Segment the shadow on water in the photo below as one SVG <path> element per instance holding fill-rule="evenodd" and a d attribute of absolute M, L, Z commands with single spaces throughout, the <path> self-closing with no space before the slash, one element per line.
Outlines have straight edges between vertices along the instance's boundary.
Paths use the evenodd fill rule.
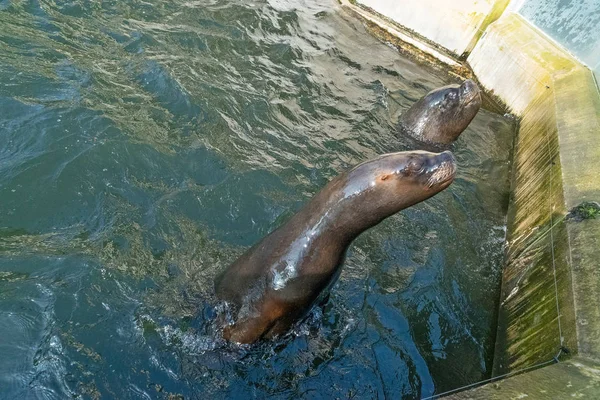
<path fill-rule="evenodd" d="M 508 118 L 483 110 L 452 148 L 460 167 L 456 182 L 442 194 L 392 217 L 356 240 L 329 301 L 283 339 L 245 348 L 224 344 L 215 327 L 212 290 L 213 277 L 247 248 L 282 223 L 339 171 L 378 154 L 411 148 L 415 143 L 395 135 L 395 121 L 417 98 L 449 81 L 419 66 L 370 36 L 361 24 L 345 15 L 334 2 L 272 0 L 249 3 L 218 1 L 160 2 L 84 2 L 0 0 L 0 317 L 0 398 L 187 398 L 296 397 L 417 398 L 480 380 L 490 373 L 507 205 L 509 158 L 515 124 Z"/>

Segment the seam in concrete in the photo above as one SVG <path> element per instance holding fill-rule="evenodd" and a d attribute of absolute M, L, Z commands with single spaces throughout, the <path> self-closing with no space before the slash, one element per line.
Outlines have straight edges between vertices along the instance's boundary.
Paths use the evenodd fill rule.
<path fill-rule="evenodd" d="M 468 56 L 474 48 L 480 39 L 484 36 L 489 25 L 498 20 L 503 14 L 506 10 L 510 3 L 510 0 L 497 0 L 489 13 L 481 24 L 473 38 L 465 50 L 465 52 L 461 55 L 461 59 L 467 59 Z"/>
<path fill-rule="evenodd" d="M 581 357 L 577 357 L 567 361 L 546 366 L 540 369 L 512 376 L 508 378 L 467 391 L 451 395 L 446 398 L 457 400 L 494 400 L 517 399 L 547 399 L 586 398 L 590 399 L 600 397 L 600 366 L 590 360 Z"/>
<path fill-rule="evenodd" d="M 592 76 L 594 81 L 596 85 L 596 88 L 598 97 L 600 97 L 600 83 L 599 83 L 595 73 L 592 73 Z M 593 70 L 598 69 L 599 65 L 600 67 L 600 61 L 597 66 Z"/>

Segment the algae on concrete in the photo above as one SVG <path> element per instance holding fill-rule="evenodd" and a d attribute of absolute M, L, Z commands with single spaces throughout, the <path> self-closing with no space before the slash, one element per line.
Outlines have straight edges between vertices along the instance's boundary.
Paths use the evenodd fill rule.
<path fill-rule="evenodd" d="M 497 96 L 517 115 L 521 116 L 527 107 L 540 95 L 553 96 L 548 90 L 553 87 L 552 72 L 571 71 L 579 65 L 567 52 L 545 38 L 523 18 L 516 14 L 505 13 L 502 17 L 488 27 L 486 34 L 477 44 L 469 56 L 467 60 L 481 84 Z"/>
<path fill-rule="evenodd" d="M 451 1 L 443 0 L 408 0 L 400 1 L 378 0 L 358 0 L 358 4 L 365 6 L 389 18 L 429 41 L 441 46 L 457 57 L 468 53 L 476 42 L 476 38 L 480 36 L 482 31 L 490 22 L 490 14 L 494 14 L 492 18 L 498 16 L 498 2 L 501 10 L 502 3 L 508 3 L 508 0 L 455 0 Z"/>
<path fill-rule="evenodd" d="M 464 392 L 445 397 L 454 400 L 511 400 L 515 399 L 541 400 L 559 400 L 571 398 L 596 399 L 600 398 L 600 365 L 581 358 L 575 358 L 568 361 L 547 366 L 527 373 L 521 374 Z"/>
<path fill-rule="evenodd" d="M 573 220 L 580 221 L 591 219 L 600 218 L 600 204 L 596 202 L 590 202 L 586 201 L 573 208 L 569 211 L 568 218 Z"/>
<path fill-rule="evenodd" d="M 503 14 L 510 2 L 510 0 L 497 0 L 488 14 L 481 24 L 479 28 L 476 32 L 472 40 L 466 48 L 464 52 L 461 56 L 462 59 L 466 59 L 475 46 L 486 30 L 490 24 L 496 21 Z"/>
<path fill-rule="evenodd" d="M 555 80 L 557 117 L 565 201 L 567 208 L 572 209 L 585 203 L 592 204 L 600 202 L 600 98 L 591 71 L 582 66 L 570 72 L 555 74 Z M 592 218 L 579 222 L 571 217 L 567 222 L 570 250 L 570 261 L 572 265 L 579 354 L 600 360 L 600 220 Z"/>
<path fill-rule="evenodd" d="M 399 25 L 391 19 L 360 3 L 352 2 L 349 0 L 338 0 L 343 7 L 366 22 L 366 26 L 373 35 L 385 42 L 394 45 L 398 51 L 407 56 L 417 60 L 437 69 L 442 72 L 448 71 L 459 75 L 466 72 L 466 68 L 454 58 L 452 54 L 437 44 L 431 42 L 417 33 L 403 26 Z"/>
<path fill-rule="evenodd" d="M 580 222 L 570 221 L 568 227 L 570 240 L 573 269 L 573 283 L 574 287 L 579 354 L 600 361 L 600 219 L 589 219 Z"/>
<path fill-rule="evenodd" d="M 565 212 L 554 101 L 554 97 L 543 92 L 524 111 L 517 136 L 513 158 L 513 176 L 511 204 L 509 208 L 506 262 L 503 272 L 502 287 L 494 361 L 493 377 L 552 360 L 562 347 L 575 351 L 577 347 L 573 307 L 573 299 L 568 250 L 568 239 L 564 217 Z"/>
<path fill-rule="evenodd" d="M 557 126 L 559 131 L 560 155 L 563 166 L 563 174 L 566 206 L 570 209 L 585 201 L 600 201 L 600 97 L 597 90 L 592 72 L 583 66 L 579 67 L 567 73 L 555 73 L 554 80 L 557 115 Z"/>

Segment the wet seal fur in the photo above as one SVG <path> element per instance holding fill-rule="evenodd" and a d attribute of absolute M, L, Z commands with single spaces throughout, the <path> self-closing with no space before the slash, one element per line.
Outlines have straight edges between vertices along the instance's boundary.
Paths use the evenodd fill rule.
<path fill-rule="evenodd" d="M 215 293 L 228 310 L 229 321 L 224 322 L 223 337 L 228 340 L 239 343 L 252 343 L 261 338 L 271 338 L 286 332 L 296 322 L 302 319 L 314 304 L 322 299 L 339 276 L 348 246 L 358 235 L 399 211 L 429 198 L 449 186 L 455 177 L 456 169 L 454 158 L 450 152 L 434 153 L 423 151 L 412 151 L 386 154 L 360 164 L 334 178 L 286 223 L 265 237 L 226 269 L 215 281 Z"/>
<path fill-rule="evenodd" d="M 398 126 L 401 132 L 407 133 L 420 141 L 437 144 L 448 144 L 456 140 L 474 118 L 481 106 L 482 100 L 480 90 L 475 82 L 469 79 L 460 85 L 454 84 L 435 89 L 420 99 L 400 117 Z"/>

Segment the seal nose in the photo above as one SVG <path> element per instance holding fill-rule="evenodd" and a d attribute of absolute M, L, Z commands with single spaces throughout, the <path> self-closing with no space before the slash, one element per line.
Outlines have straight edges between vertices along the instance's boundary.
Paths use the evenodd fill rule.
<path fill-rule="evenodd" d="M 443 163 L 448 163 L 455 164 L 456 161 L 454 156 L 452 152 L 448 150 L 445 151 L 439 154 L 440 160 Z"/>
<path fill-rule="evenodd" d="M 456 172 L 456 162 L 452 152 L 448 151 L 444 151 L 444 152 L 437 154 L 435 158 L 434 165 L 432 165 L 429 171 L 429 177 L 427 182 L 430 187 L 435 184 L 439 184 L 453 180 L 455 176 Z"/>
<path fill-rule="evenodd" d="M 442 167 L 450 166 L 455 164 L 455 159 L 452 152 L 447 150 L 440 153 L 431 153 L 429 157 L 426 158 L 425 162 L 425 166 L 426 170 L 430 172 Z"/>
<path fill-rule="evenodd" d="M 460 88 L 462 94 L 466 96 L 475 96 L 475 95 L 479 94 L 480 90 L 477 84 L 472 80 L 470 79 L 466 79 L 462 84 Z"/>

